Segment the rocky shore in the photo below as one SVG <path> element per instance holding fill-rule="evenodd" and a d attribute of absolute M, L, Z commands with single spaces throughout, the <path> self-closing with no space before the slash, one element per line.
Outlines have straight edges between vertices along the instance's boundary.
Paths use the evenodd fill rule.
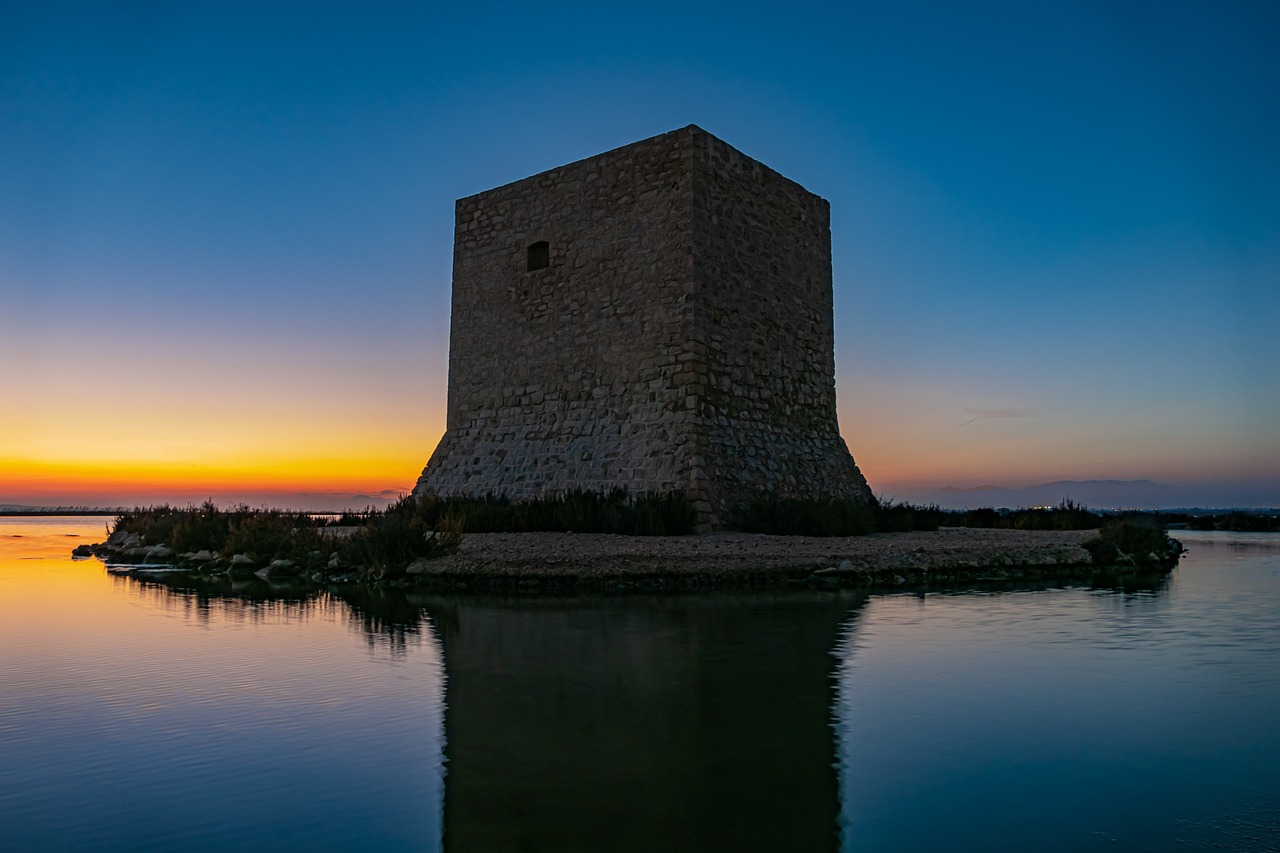
<path fill-rule="evenodd" d="M 943 587 L 955 585 L 1097 580 L 1151 574 L 1151 566 L 1128 558 L 1105 566 L 1097 565 L 1083 543 L 1098 536 L 1096 531 L 1030 531 L 944 527 L 934 532 L 905 532 L 841 538 L 722 533 L 674 537 L 653 537 L 560 533 L 467 534 L 454 554 L 413 562 L 401 571 L 386 574 L 378 583 L 441 590 L 492 592 L 660 590 L 744 588 L 801 585 L 824 587 Z M 223 560 L 210 553 L 177 554 L 163 545 L 146 545 L 129 536 L 114 536 L 118 541 L 84 549 L 107 561 L 111 572 L 149 574 L 164 564 L 190 574 L 255 576 L 267 582 L 326 584 L 368 581 L 333 567 L 328 571 L 299 572 L 283 559 L 259 566 L 242 554 Z"/>
<path fill-rule="evenodd" d="M 737 533 L 719 533 L 682 537 L 640 537 L 546 533 L 476 534 L 466 536 L 455 554 L 409 566 L 409 574 L 418 584 L 480 590 L 541 588 L 658 589 L 726 588 L 804 584 L 819 586 L 889 587 L 1059 580 L 1087 580 L 1133 567 L 1096 566 L 1082 543 L 1097 536 L 1096 531 L 1032 531 L 944 528 L 934 532 L 889 533 L 845 538 L 777 536 Z"/>

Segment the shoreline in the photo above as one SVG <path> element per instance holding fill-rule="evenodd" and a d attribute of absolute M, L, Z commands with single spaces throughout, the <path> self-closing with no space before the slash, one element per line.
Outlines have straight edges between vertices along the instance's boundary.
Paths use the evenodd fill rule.
<path fill-rule="evenodd" d="M 666 574 L 715 574 L 745 570 L 772 572 L 817 571 L 847 563 L 856 570 L 937 570 L 986 566 L 1090 564 L 1092 559 L 1080 543 L 1097 536 L 1097 530 L 1031 531 L 968 528 L 941 528 L 936 531 L 895 532 L 845 537 L 790 536 L 729 532 L 672 537 L 653 537 L 545 532 L 466 534 L 455 553 L 420 563 L 420 574 L 472 573 L 561 576 L 628 575 L 658 572 Z"/>
<path fill-rule="evenodd" d="M 805 583 L 820 586 L 894 586 L 981 581 L 1000 582 L 1090 578 L 1101 571 L 1081 543 L 1096 536 L 1098 531 L 1036 531 L 942 528 L 937 531 L 885 533 L 851 537 L 807 537 L 725 532 L 677 537 L 650 537 L 562 533 L 467 534 L 455 554 L 414 563 L 408 570 L 412 585 L 483 589 L 539 586 L 601 588 L 717 588 L 775 586 Z"/>
<path fill-rule="evenodd" d="M 688 591 L 798 587 L 822 588 L 907 589 L 1075 582 L 1146 584 L 1166 575 L 1176 563 L 1176 550 L 1162 567 L 1124 556 L 1116 563 L 1098 564 L 1083 543 L 1099 536 L 1096 530 L 1049 531 L 943 527 L 935 531 L 896 532 L 846 537 L 789 536 L 728 532 L 666 537 L 543 532 L 466 534 L 452 554 L 416 560 L 395 570 L 359 574 L 344 568 L 313 570 L 294 568 L 289 560 L 278 560 L 265 567 L 244 555 L 222 560 L 209 553 L 179 555 L 164 546 L 81 546 L 105 562 L 108 572 L 142 578 L 182 574 L 209 581 L 251 581 L 282 588 L 365 585 L 435 592 L 499 593 L 558 593 L 640 591 Z M 350 530 L 336 527 L 330 535 L 341 536 Z M 112 560 L 127 554 L 141 562 Z"/>

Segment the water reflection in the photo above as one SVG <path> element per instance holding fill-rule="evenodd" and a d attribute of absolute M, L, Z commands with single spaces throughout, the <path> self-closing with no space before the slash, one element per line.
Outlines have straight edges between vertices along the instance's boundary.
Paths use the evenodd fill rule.
<path fill-rule="evenodd" d="M 1145 627 L 1158 622 L 1169 603 L 1168 587 L 1159 583 L 1143 591 L 1050 588 L 887 596 L 806 592 L 600 598 L 452 597 L 358 586 L 301 592 L 257 581 L 238 582 L 234 589 L 171 576 L 129 581 L 160 595 L 157 607 L 215 610 L 251 620 L 339 619 L 374 648 L 401 657 L 422 642 L 439 643 L 447 686 L 442 737 L 447 758 L 442 825 L 446 849 L 829 849 L 895 845 L 902 834 L 902 813 L 918 795 L 962 826 L 974 791 L 1011 786 L 1034 790 L 1037 778 L 1055 778 L 1060 785 L 1087 773 L 1045 746 L 1044 728 L 1079 725 L 1070 698 L 1099 687 L 1102 658 L 1118 650 L 1141 664 Z M 1130 709 L 1120 706 L 1106 724 L 1124 730 Z M 900 792 L 891 808 L 882 801 L 886 789 Z M 1045 775 L 1025 775 L 1028 762 Z"/>
<path fill-rule="evenodd" d="M 876 596 L 847 627 L 839 645 L 835 718 L 841 797 L 841 849 L 1039 850 L 1212 848 L 1272 850 L 1280 839 L 1274 770 L 1280 751 L 1271 709 L 1280 704 L 1280 611 L 1273 605 L 1280 588 L 1280 537 L 1239 549 L 1226 538 L 1216 543 L 1188 542 L 1191 552 L 1169 582 L 1138 591 L 1067 588 L 988 593 Z"/>
<path fill-rule="evenodd" d="M 433 642 L 429 616 L 424 609 L 424 598 L 397 588 L 377 588 L 356 584 L 321 588 L 303 584 L 271 583 L 256 579 L 210 578 L 177 572 L 110 576 L 115 584 L 149 607 L 177 613 L 206 626 L 213 615 L 225 621 L 258 624 L 306 623 L 313 620 L 338 620 L 363 636 L 368 646 L 401 657 L 424 642 Z"/>
<path fill-rule="evenodd" d="M 279 848 L 490 849 L 1169 849 L 1178 845 L 1263 849 L 1280 841 L 1276 822 L 1280 635 L 1280 536 L 1238 549 L 1231 538 L 1186 536 L 1191 553 L 1169 582 L 1142 589 L 1051 588 L 873 596 L 823 592 L 512 599 L 420 595 L 389 587 L 292 588 L 252 580 L 216 583 L 175 575 L 145 579 L 107 577 L 95 563 L 71 563 L 62 538 L 48 557 L 30 526 L 27 538 L 0 539 L 0 849 Z"/>
<path fill-rule="evenodd" d="M 235 583 L 213 583 L 195 577 L 175 574 L 150 577 L 110 575 L 110 581 L 116 590 L 127 594 L 143 607 L 177 614 L 205 627 L 215 618 L 232 623 L 256 624 L 305 623 L 314 617 L 331 618 L 340 613 L 345 614 L 345 608 L 337 607 L 328 597 L 303 589 L 272 589 L 265 584 Z"/>
<path fill-rule="evenodd" d="M 64 541 L 29 559 L 0 546 L 0 804 L 0 850 L 280 849 L 441 849 L 443 820 L 443 663 L 430 620 L 417 613 L 405 632 L 390 630 L 394 612 L 369 620 L 350 604 L 331 595 L 238 585 L 225 590 L 190 580 L 144 581 L 108 577 L 96 561 L 72 563 Z"/>
<path fill-rule="evenodd" d="M 445 837 L 450 850 L 534 849 L 577 850 L 834 849 L 838 799 L 830 724 L 832 648 L 841 624 L 866 598 L 825 594 L 627 598 L 590 600 L 432 601 L 427 606 L 440 629 L 448 675 L 447 729 L 449 769 L 445 810 Z"/>
<path fill-rule="evenodd" d="M 408 594 L 398 589 L 353 588 L 301 594 L 263 583 L 241 585 L 232 596 L 214 586 L 173 575 L 130 580 L 159 606 L 186 612 L 216 608 L 258 619 L 304 620 L 342 608 L 369 644 L 398 652 L 435 634 L 442 649 L 447 686 L 444 732 L 447 757 L 443 825 L 447 850 L 541 849 L 688 850 L 723 849 L 835 849 L 838 796 L 831 725 L 833 649 L 842 626 L 866 600 L 865 594 L 817 592 L 773 594 L 598 598 L 465 598 Z"/>

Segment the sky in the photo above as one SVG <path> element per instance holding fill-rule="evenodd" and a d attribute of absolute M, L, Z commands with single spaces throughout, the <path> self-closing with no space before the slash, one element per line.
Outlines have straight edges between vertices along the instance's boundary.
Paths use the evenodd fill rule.
<path fill-rule="evenodd" d="M 1280 53 L 1280 5 L 1268 2 L 874 3 L 419 4 L 399 3 L 10 3 L 0 13 L 0 503 L 106 504 L 213 499 L 325 508 L 408 492 L 445 428 L 453 200 L 693 122 L 832 202 L 838 412 L 841 431 L 875 492 L 883 497 L 991 483 L 1014 487 L 1061 479 L 1148 479 L 1232 495 L 1229 502 L 1280 506 Z"/>

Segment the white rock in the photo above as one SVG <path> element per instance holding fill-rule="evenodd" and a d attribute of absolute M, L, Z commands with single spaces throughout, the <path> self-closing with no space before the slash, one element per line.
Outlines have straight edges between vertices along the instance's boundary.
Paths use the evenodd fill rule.
<path fill-rule="evenodd" d="M 290 570 L 294 566 L 293 561 L 286 559 L 278 559 L 273 561 L 267 566 L 255 572 L 256 576 L 265 580 L 283 574 L 291 574 Z"/>

